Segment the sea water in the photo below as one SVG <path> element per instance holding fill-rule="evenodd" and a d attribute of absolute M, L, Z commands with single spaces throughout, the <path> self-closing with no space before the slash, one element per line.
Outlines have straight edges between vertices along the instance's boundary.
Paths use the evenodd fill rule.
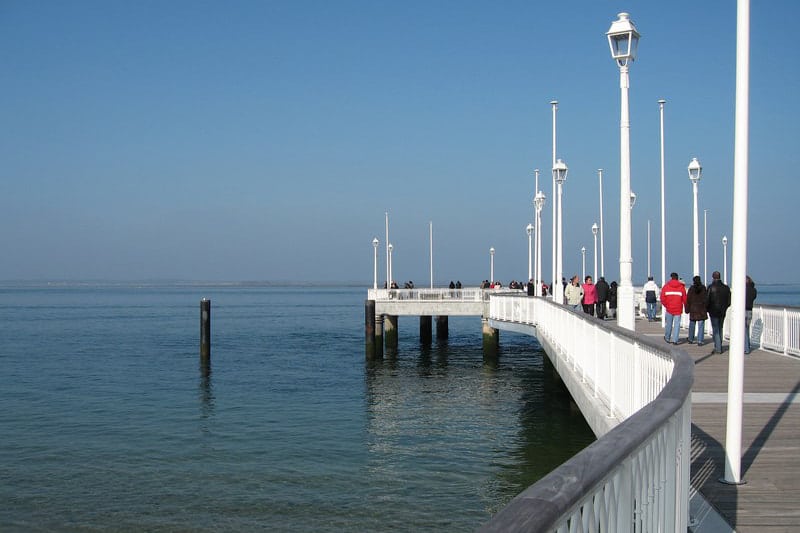
<path fill-rule="evenodd" d="M 501 332 L 499 358 L 484 360 L 479 317 L 449 317 L 449 340 L 421 346 L 417 318 L 399 317 L 399 354 L 371 364 L 364 359 L 364 288 L 351 287 L 286 287 L 254 285 L 112 284 L 6 284 L 0 291 L 0 531 L 470 531 L 484 522 L 518 493 L 591 442 L 594 436 L 544 360 L 535 338 Z M 212 299 L 212 348 L 210 369 L 202 368 L 199 358 L 199 301 L 204 297 Z"/>

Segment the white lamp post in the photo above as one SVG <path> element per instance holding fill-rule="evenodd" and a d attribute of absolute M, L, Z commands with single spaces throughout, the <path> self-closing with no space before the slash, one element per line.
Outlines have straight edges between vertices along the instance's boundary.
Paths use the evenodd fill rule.
<path fill-rule="evenodd" d="M 541 213 L 546 201 L 546 196 L 542 191 L 538 191 L 534 200 L 536 208 L 536 225 L 535 229 L 537 237 L 537 260 L 535 281 L 536 283 L 536 295 L 541 297 L 542 293 L 541 281 L 542 283 L 541 250 L 541 242 L 542 238 L 541 231 Z"/>
<path fill-rule="evenodd" d="M 559 158 L 553 168 L 553 175 L 557 185 L 557 195 L 556 200 L 557 206 L 557 246 L 556 275 L 554 281 L 556 292 L 554 292 L 556 303 L 563 303 L 563 296 L 564 288 L 561 282 L 563 275 L 563 242 L 562 219 L 563 210 L 562 207 L 562 198 L 563 184 L 566 179 L 568 171 L 567 165 Z"/>
<path fill-rule="evenodd" d="M 594 263 L 593 278 L 596 282 L 598 278 L 597 275 L 598 262 L 597 261 L 597 243 L 598 227 L 597 223 L 594 223 L 591 228 L 594 240 Z"/>
<path fill-rule="evenodd" d="M 379 242 L 376 237 L 372 239 L 372 244 L 374 248 L 374 274 L 373 289 L 377 290 L 377 258 Z"/>
<path fill-rule="evenodd" d="M 728 240 L 727 236 L 723 236 L 722 240 L 723 246 L 723 283 L 728 284 L 727 275 L 727 248 Z"/>
<path fill-rule="evenodd" d="M 581 282 L 583 282 L 583 279 L 584 281 L 586 276 L 585 271 L 585 255 L 586 249 L 583 245 L 581 248 L 582 262 L 582 275 Z"/>
<path fill-rule="evenodd" d="M 618 325 L 630 330 L 635 330 L 634 293 L 632 278 L 631 213 L 629 204 L 631 171 L 630 166 L 630 128 L 628 94 L 629 80 L 628 72 L 629 64 L 634 61 L 640 35 L 626 13 L 618 13 L 618 19 L 612 23 L 607 35 L 612 57 L 618 64 L 620 72 L 621 106 L 620 131 L 620 279 L 618 290 Z"/>
<path fill-rule="evenodd" d="M 707 271 L 707 217 L 708 209 L 704 209 L 704 236 L 703 240 L 704 258 L 703 283 L 707 283 L 708 278 Z"/>
<path fill-rule="evenodd" d="M 600 240 L 600 276 L 604 276 L 604 241 L 603 204 L 603 194 L 602 175 L 603 169 L 598 169 L 599 185 L 599 192 L 600 214 L 599 228 Z"/>
<path fill-rule="evenodd" d="M 494 261 L 495 249 L 491 246 L 489 251 L 490 255 L 490 283 L 494 283 Z"/>
<path fill-rule="evenodd" d="M 389 272 L 387 284 L 387 288 L 391 288 L 393 272 L 392 274 L 392 258 L 393 246 L 390 242 L 387 247 L 388 251 L 388 272 Z"/>
<path fill-rule="evenodd" d="M 532 279 L 533 275 L 532 268 L 532 237 L 534 226 L 529 223 L 526 227 L 526 231 L 528 238 L 528 280 Z"/>
<path fill-rule="evenodd" d="M 636 202 L 636 196 L 635 192 L 631 191 L 630 196 L 630 209 L 634 209 L 633 208 Z"/>
<path fill-rule="evenodd" d="M 648 218 L 647 225 L 647 274 L 648 278 L 652 276 L 651 269 L 651 224 Z"/>
<path fill-rule="evenodd" d="M 661 286 L 665 285 L 666 279 L 665 266 L 666 262 L 665 243 L 665 189 L 664 185 L 665 181 L 664 152 L 664 104 L 667 102 L 663 99 L 658 100 L 660 111 L 660 149 L 661 171 L 661 252 Z"/>
<path fill-rule="evenodd" d="M 556 222 L 558 205 L 556 193 L 556 177 L 553 173 L 552 182 L 552 196 L 553 200 L 552 219 L 552 280 L 551 293 L 554 301 L 558 301 L 556 298 L 557 293 L 553 291 L 554 287 L 560 286 L 561 281 L 559 276 L 557 279 L 557 229 Z M 554 100 L 550 102 L 552 109 L 552 164 L 555 168 L 556 160 L 556 114 L 558 107 L 558 101 Z"/>
<path fill-rule="evenodd" d="M 693 158 L 688 166 L 688 171 L 689 177 L 692 183 L 693 193 L 693 275 L 700 275 L 699 258 L 699 231 L 698 208 L 698 182 L 700 181 L 702 173 L 702 167 L 697 158 Z"/>

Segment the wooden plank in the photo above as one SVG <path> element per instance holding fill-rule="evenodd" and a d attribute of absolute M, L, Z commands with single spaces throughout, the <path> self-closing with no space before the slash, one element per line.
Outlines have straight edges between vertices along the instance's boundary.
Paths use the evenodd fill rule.
<path fill-rule="evenodd" d="M 724 474 L 724 444 L 726 436 L 727 412 L 725 403 L 696 403 L 692 405 L 691 482 L 738 532 L 770 532 L 800 531 L 800 405 L 796 401 L 776 403 L 753 402 L 744 404 L 742 426 L 742 472 L 746 484 L 735 486 L 718 482 Z M 800 394 L 800 360 L 756 349 L 744 359 L 744 393 Z M 726 393 L 727 387 L 729 358 L 725 342 L 723 354 L 711 354 L 713 344 L 708 335 L 702 348 L 686 342 L 686 332 L 682 330 L 679 348 L 686 350 L 695 362 L 695 380 L 693 392 Z M 641 320 L 636 323 L 637 332 L 664 341 L 660 323 Z"/>

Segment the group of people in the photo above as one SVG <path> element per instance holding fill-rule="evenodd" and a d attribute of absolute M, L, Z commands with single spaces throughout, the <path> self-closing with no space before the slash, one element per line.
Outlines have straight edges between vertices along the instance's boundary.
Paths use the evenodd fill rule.
<path fill-rule="evenodd" d="M 617 301 L 617 283 L 613 282 L 609 285 L 602 275 L 595 284 L 591 275 L 586 276 L 582 285 L 578 276 L 574 275 L 564 289 L 565 304 L 577 311 L 582 308 L 583 312 L 602 319 L 608 318 L 607 309 L 610 310 L 611 318 L 616 317 Z"/>
<path fill-rule="evenodd" d="M 731 292 L 729 287 L 721 281 L 719 271 L 712 273 L 712 282 L 707 288 L 702 282 L 701 276 L 694 276 L 692 285 L 687 289 L 677 273 L 671 273 L 670 279 L 661 290 L 660 295 L 665 317 L 665 343 L 678 344 L 681 313 L 689 314 L 688 342 L 700 346 L 704 344 L 705 321 L 710 318 L 714 346 L 713 353 L 722 353 L 723 326 L 727 310 L 731 304 Z M 745 295 L 745 340 L 744 353 L 749 355 L 751 348 L 749 332 L 753 306 L 757 293 L 754 282 L 750 276 L 746 276 Z M 648 319 L 650 319 L 650 306 L 648 300 Z M 648 289 L 646 284 L 645 288 L 646 294 Z"/>

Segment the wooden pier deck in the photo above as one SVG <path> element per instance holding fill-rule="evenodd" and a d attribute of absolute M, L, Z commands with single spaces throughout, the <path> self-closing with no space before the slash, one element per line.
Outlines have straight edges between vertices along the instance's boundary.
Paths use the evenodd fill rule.
<path fill-rule="evenodd" d="M 691 482 L 737 532 L 800 532 L 800 359 L 756 349 L 744 359 L 744 396 L 742 438 L 742 474 L 745 484 L 736 486 L 718 482 L 724 476 L 724 445 L 726 436 L 728 361 L 727 342 L 723 344 L 723 353 L 711 355 L 713 344 L 709 329 L 703 347 L 687 343 L 686 331 L 682 331 L 679 347 L 686 350 L 695 361 L 695 380 L 693 389 L 692 418 Z M 650 323 L 639 318 L 636 323 L 637 332 L 664 340 L 660 322 Z"/>

